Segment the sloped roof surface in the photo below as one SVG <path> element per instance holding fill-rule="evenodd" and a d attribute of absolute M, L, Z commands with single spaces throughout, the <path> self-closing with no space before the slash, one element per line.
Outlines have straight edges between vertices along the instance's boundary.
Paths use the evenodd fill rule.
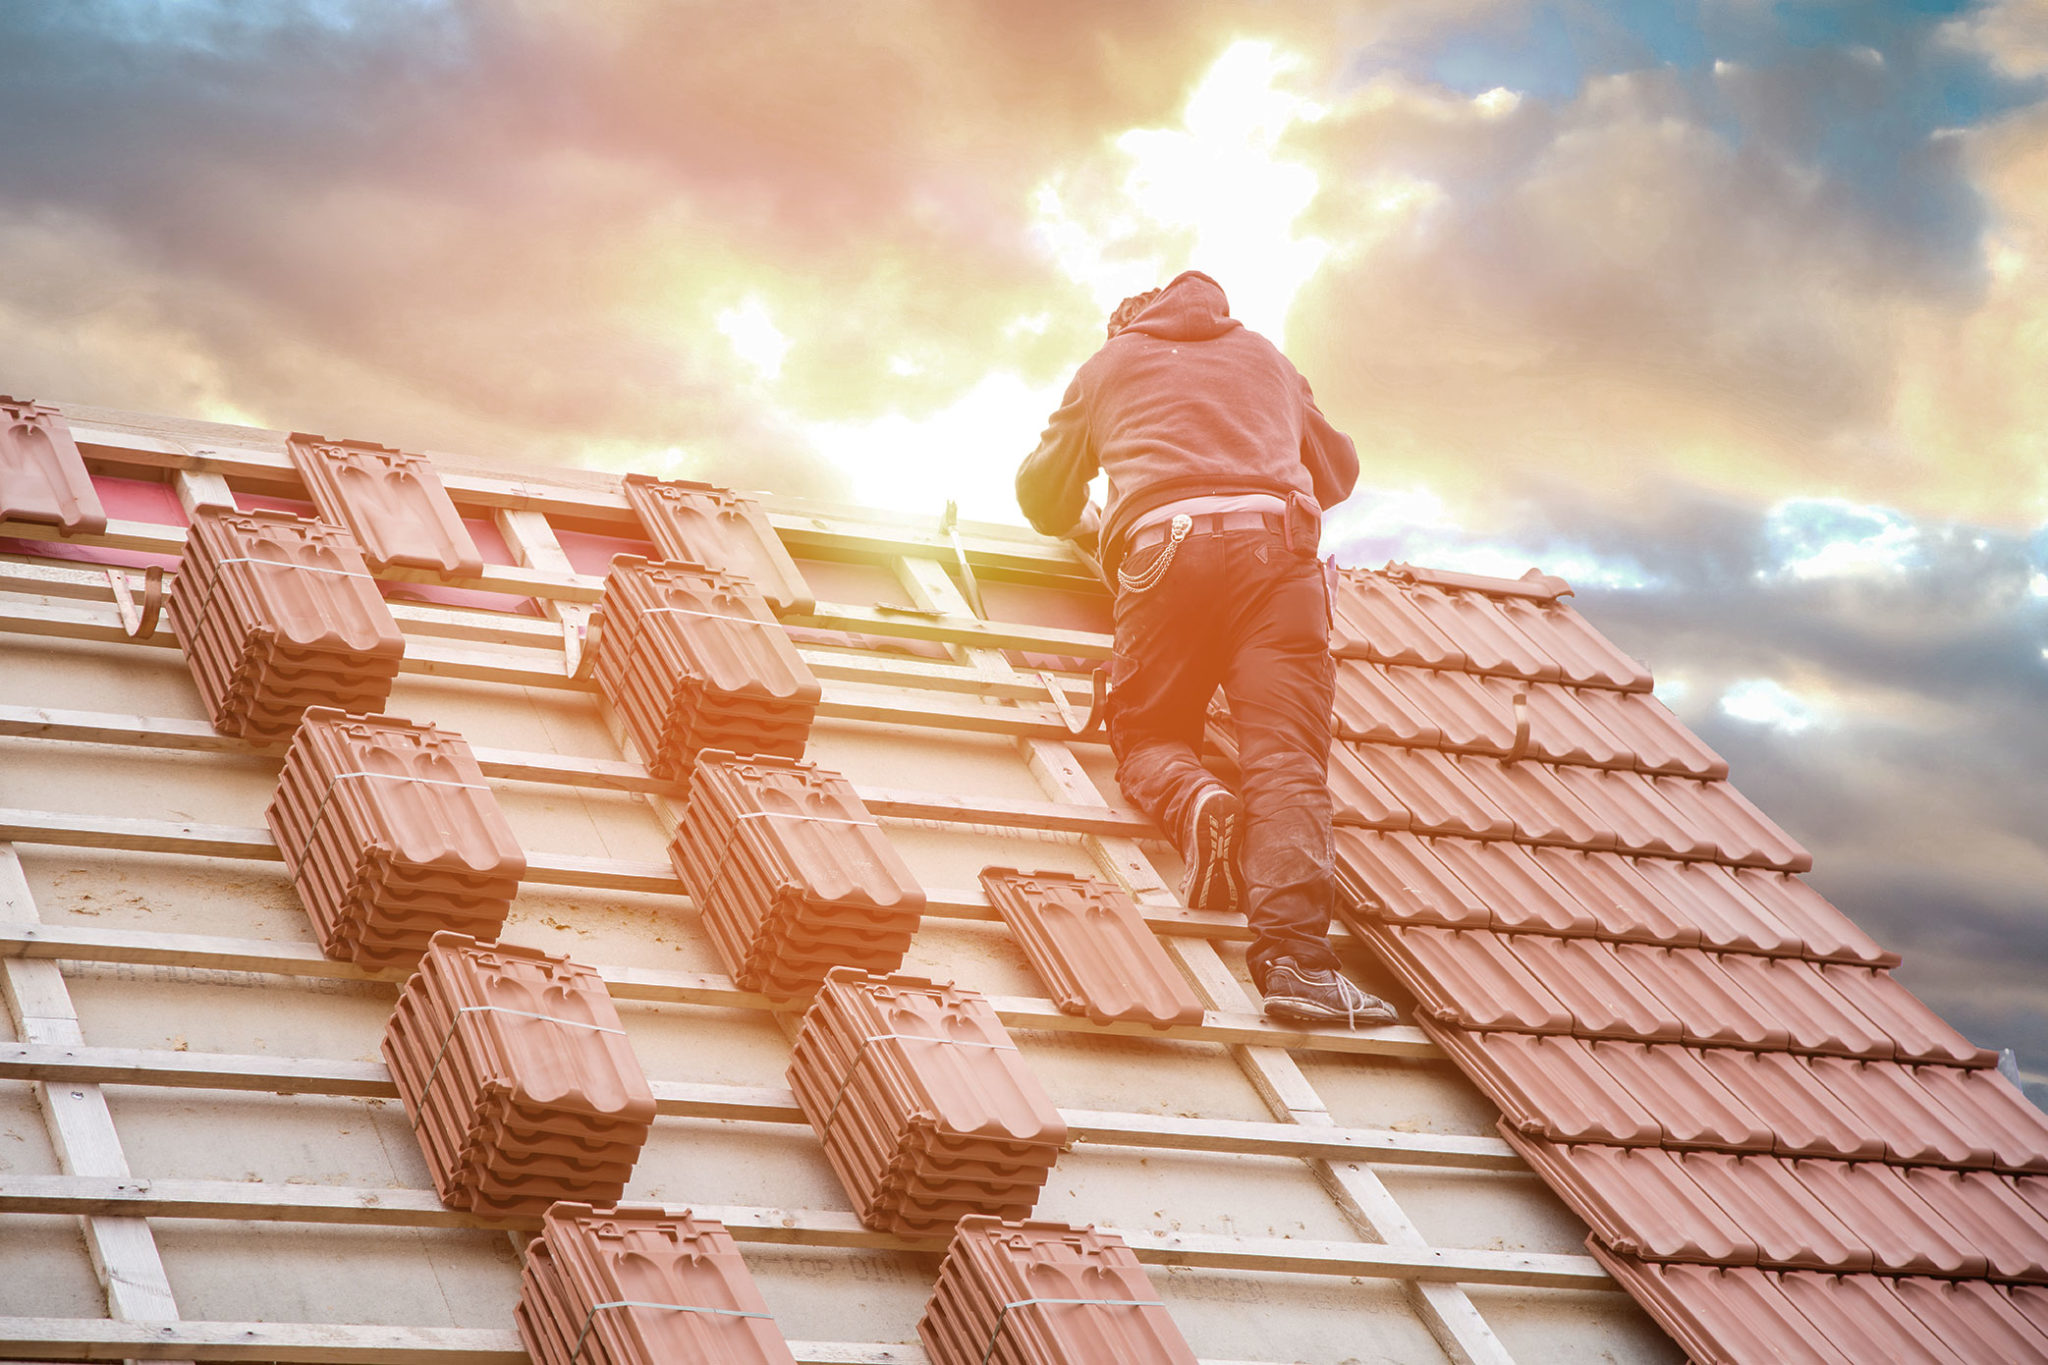
<path fill-rule="evenodd" d="M 1502 1132 L 1590 1227 L 1592 1251 L 1699 1362 L 1984 1361 L 2048 1358 L 2048 1215 L 2048 1120 L 1991 1068 L 1995 1058 L 1951 1029 L 1891 976 L 1897 962 L 1797 877 L 1813 859 L 1730 784 L 1724 764 L 1647 692 L 1651 679 L 1561 602 L 1556 579 L 1486 580 L 1392 566 L 1386 573 L 1345 572 L 1337 599 L 1339 671 L 1333 782 L 1342 880 L 1360 907 L 1356 926 L 1415 997 L 1420 1021 L 1502 1110 Z"/>

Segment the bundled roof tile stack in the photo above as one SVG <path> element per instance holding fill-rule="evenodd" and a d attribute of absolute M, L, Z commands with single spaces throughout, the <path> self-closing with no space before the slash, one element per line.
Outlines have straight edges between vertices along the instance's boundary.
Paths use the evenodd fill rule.
<path fill-rule="evenodd" d="M 992 866 L 982 870 L 979 881 L 1044 980 L 1061 1012 L 1085 1016 L 1098 1023 L 1139 1022 L 1162 1028 L 1203 1022 L 1204 1008 L 1183 975 L 1165 953 L 1130 897 L 1114 885 L 1096 878 L 1064 872 L 1024 872 Z"/>
<path fill-rule="evenodd" d="M 59 526 L 65 535 L 105 532 L 108 518 L 67 423 L 58 408 L 0 394 L 0 520 Z"/>
<path fill-rule="evenodd" d="M 740 987 L 785 1000 L 809 993 L 837 965 L 884 972 L 901 963 L 926 903 L 922 888 L 845 777 L 807 762 L 707 751 L 700 754 L 670 856 L 724 963 Z"/>
<path fill-rule="evenodd" d="M 908 976 L 874 977 L 847 968 L 831 971 L 803 1020 L 789 1074 L 792 1088 L 863 1223 L 880 1230 L 920 1237 L 948 1229 L 965 1214 L 1026 1217 L 1067 1137 L 1067 1128 L 986 1000 L 978 993 Z"/>
<path fill-rule="evenodd" d="M 538 1216 L 560 1199 L 608 1205 L 618 1201 L 655 1116 L 653 1097 L 601 978 L 590 968 L 522 946 L 480 943 L 460 934 L 435 934 L 416 974 L 407 981 L 384 1035 L 382 1049 L 441 1198 L 448 1207 L 506 1218 Z"/>
<path fill-rule="evenodd" d="M 216 730 L 266 744 L 289 738 L 307 706 L 324 706 L 361 714 L 381 710 L 404 657 L 404 642 L 352 537 L 339 527 L 275 512 L 203 507 L 194 510 L 169 614 Z"/>
<path fill-rule="evenodd" d="M 606 577 L 594 677 L 625 721 L 651 772 L 669 780 L 689 778 L 697 753 L 706 749 L 801 758 L 821 696 L 820 686 L 758 591 L 743 577 L 681 563 L 653 563 L 634 557 L 618 557 Z"/>
<path fill-rule="evenodd" d="M 1195 1358 L 1133 1253 L 1116 1233 L 1044 1222 L 1011 1222 L 973 1215 L 960 1220 L 918 1330 L 933 1365 L 1175 1365 L 1195 1365 Z"/>
<path fill-rule="evenodd" d="M 623 480 L 623 492 L 651 539 L 669 560 L 714 566 L 752 581 L 777 614 L 809 616 L 816 604 L 798 568 L 758 502 L 745 495 L 694 481 L 661 481 L 645 475 L 627 473 Z"/>
<path fill-rule="evenodd" d="M 429 459 L 373 443 L 293 433 L 287 449 L 323 519 L 346 528 L 358 539 L 367 562 L 377 566 L 413 567 L 472 577 L 482 570 L 482 557 Z"/>
<path fill-rule="evenodd" d="M 494 939 L 525 872 L 526 859 L 464 739 L 454 732 L 385 715 L 351 716 L 330 708 L 309 708 L 291 745 L 266 816 L 326 955 L 368 967 L 406 966 L 418 959 L 435 933 L 445 930 Z"/>
<path fill-rule="evenodd" d="M 541 1235 L 529 1244 L 515 1317 L 522 1342 L 536 1365 L 666 1365 L 670 1362 L 700 1362 L 704 1365 L 796 1365 L 792 1353 L 774 1323 L 730 1233 L 720 1221 L 652 1205 L 623 1205 L 605 1210 L 566 1201 L 546 1210 Z"/>
<path fill-rule="evenodd" d="M 1892 978 L 1897 956 L 1882 950 L 1797 876 L 1812 860 L 1725 782 L 1726 767 L 1645 693 L 1650 679 L 1553 599 L 1556 580 L 1489 581 L 1406 571 L 1347 575 L 1338 605 L 1354 632 L 1341 640 L 1339 732 L 1371 741 L 1336 745 L 1332 776 L 1363 828 L 1338 831 L 1340 875 L 1366 916 L 1358 927 L 1416 998 L 1418 1019 L 1503 1111 L 1502 1131 L 1592 1228 L 1592 1250 L 1700 1362 L 2048 1359 L 2048 1120 L 1990 1067 L 1995 1058 L 1970 1044 Z"/>

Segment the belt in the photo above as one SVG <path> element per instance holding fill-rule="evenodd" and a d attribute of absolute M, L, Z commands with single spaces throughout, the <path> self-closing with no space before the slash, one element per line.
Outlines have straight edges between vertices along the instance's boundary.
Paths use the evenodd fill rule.
<path fill-rule="evenodd" d="M 1210 534 L 1233 530 L 1266 529 L 1278 534 L 1285 534 L 1285 519 L 1280 515 L 1254 510 L 1194 514 L 1190 516 L 1191 526 L 1189 534 Z M 1126 555 L 1170 537 L 1173 517 L 1144 526 L 1130 534 L 1125 550 Z"/>

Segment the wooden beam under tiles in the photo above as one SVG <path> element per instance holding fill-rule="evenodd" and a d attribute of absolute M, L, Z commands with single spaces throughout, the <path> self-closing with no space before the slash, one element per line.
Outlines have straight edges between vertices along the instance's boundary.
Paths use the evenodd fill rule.
<path fill-rule="evenodd" d="M 1330 1128 L 1311 1131 L 1282 1124 L 1087 1110 L 1061 1110 L 1075 1142 L 1091 1145 L 1281 1157 L 1318 1157 L 1457 1170 L 1512 1171 L 1526 1169 L 1512 1148 L 1498 1138 L 1404 1133 L 1391 1130 Z M 0 1042 L 0 1079 L 136 1085 L 390 1099 L 398 1093 L 384 1064 L 376 1062 L 116 1048 Z M 808 1127 L 808 1120 L 787 1088 L 650 1080 L 658 1115 L 676 1119 L 763 1122 Z"/>
<path fill-rule="evenodd" d="M 1063 1014 L 1051 1001 L 1013 996 L 989 996 L 990 1004 L 1008 1027 L 1039 1031 L 1231 1044 L 1257 1040 L 1278 1047 L 1426 1060 L 1442 1059 L 1440 1049 L 1419 1029 L 1402 1025 L 1355 1031 L 1276 1023 L 1251 1012 L 1210 1011 L 1202 1023 L 1159 1029 L 1132 1023 L 1098 1024 L 1084 1016 Z M 55 926 L 0 926 L 0 956 L 77 957 L 88 960 L 119 960 L 315 976 L 336 974 L 312 962 L 310 947 L 208 937 L 124 932 L 118 938 Z M 727 976 L 592 964 L 604 976 L 613 995 L 620 999 L 793 1013 L 803 1009 L 803 1001 L 776 1003 L 737 988 Z M 0 811 L 0 838 L 33 839 L 7 817 L 20 813 Z M 89 847 L 136 847 L 109 842 L 103 834 L 78 840 Z M 268 831 L 247 830 L 243 848 Z M 143 851 L 166 851 L 151 840 Z M 101 821 L 100 825 L 145 823 Z"/>
<path fill-rule="evenodd" d="M 426 1227 L 506 1227 L 520 1220 L 491 1219 L 449 1210 L 428 1190 L 361 1189 L 266 1182 L 45 1177 L 0 1176 L 0 1211 Z M 1550 1288 L 1606 1288 L 1613 1284 L 1596 1262 L 1586 1256 L 1177 1233 L 1104 1228 L 1119 1234 L 1142 1263 L 1362 1278 L 1418 1278 L 1438 1282 Z M 851 1214 L 836 1211 L 690 1204 L 696 1215 L 723 1221 L 737 1242 L 939 1253 L 946 1248 L 944 1239 L 909 1239 L 865 1227 Z"/>
<path fill-rule="evenodd" d="M 180 1313 L 151 1229 L 141 1217 L 115 1213 L 84 1217 L 82 1228 L 86 1250 L 103 1290 L 108 1313 L 114 1319 L 139 1322 L 175 1321 Z M 97 1084 L 34 1087 L 51 1143 L 66 1178 L 126 1177 L 130 1171 L 109 1107 Z M 56 963 L 9 959 L 0 963 L 0 995 L 24 1047 L 66 1047 L 80 1044 L 83 1037 L 67 986 Z M 0 928 L 31 930 L 40 926 L 40 917 L 27 879 L 12 845 L 0 844 Z"/>

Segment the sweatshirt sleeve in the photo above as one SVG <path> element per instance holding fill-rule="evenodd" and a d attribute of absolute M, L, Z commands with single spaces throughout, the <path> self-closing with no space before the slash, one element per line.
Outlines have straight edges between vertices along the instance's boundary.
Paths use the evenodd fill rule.
<path fill-rule="evenodd" d="M 1036 449 L 1025 460 L 1017 473 L 1015 487 L 1018 504 L 1034 529 L 1045 535 L 1059 536 L 1076 526 L 1088 502 L 1088 486 L 1097 471 L 1097 457 L 1091 446 L 1081 375 L 1077 373 L 1058 409 L 1052 415 Z"/>
<path fill-rule="evenodd" d="M 1314 495 L 1320 507 L 1329 510 L 1346 499 L 1355 486 L 1360 468 L 1353 441 L 1334 427 L 1320 411 L 1304 378 L 1301 388 L 1305 409 L 1301 450 L 1301 459 L 1312 480 Z"/>

